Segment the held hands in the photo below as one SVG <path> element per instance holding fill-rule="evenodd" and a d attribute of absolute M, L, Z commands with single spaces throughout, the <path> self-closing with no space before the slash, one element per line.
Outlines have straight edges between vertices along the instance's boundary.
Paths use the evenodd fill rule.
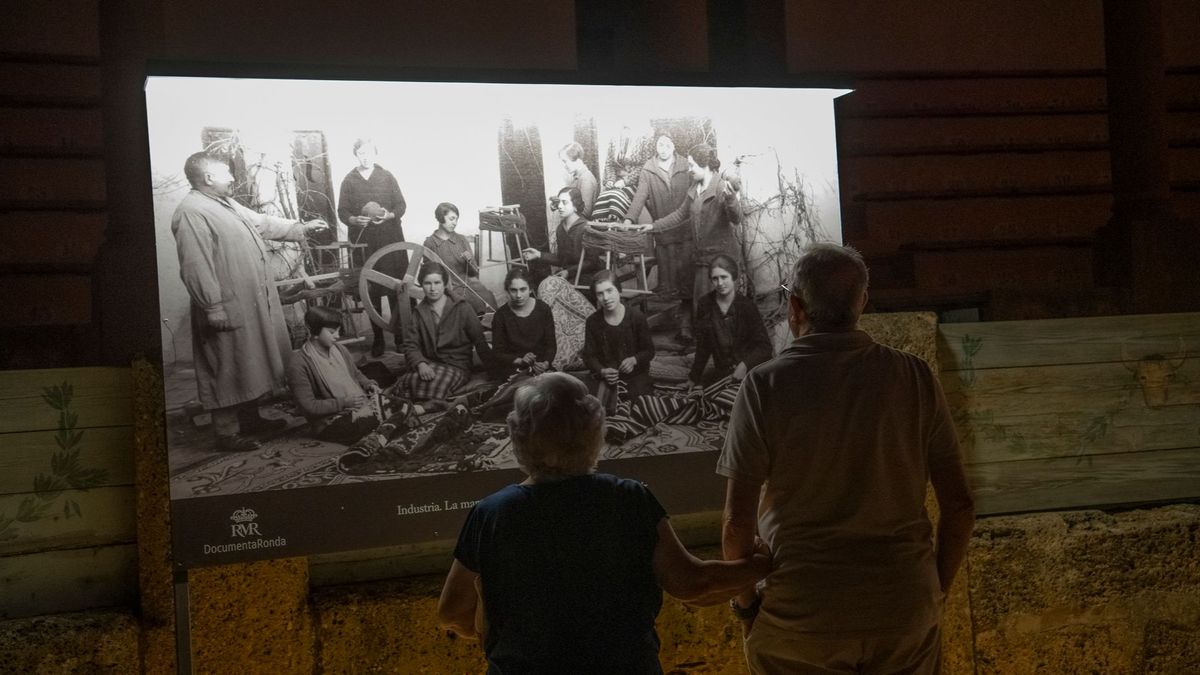
<path fill-rule="evenodd" d="M 417 365 L 417 373 L 421 380 L 426 381 L 430 381 L 434 379 L 435 375 L 433 368 L 427 363 L 423 362 Z"/>
<path fill-rule="evenodd" d="M 235 327 L 223 308 L 216 308 L 206 312 L 206 320 L 209 326 L 215 330 L 221 332 L 232 331 Z"/>
<path fill-rule="evenodd" d="M 600 374 L 609 385 L 616 385 L 619 380 L 620 373 L 617 369 L 611 368 L 601 368 Z"/>
<path fill-rule="evenodd" d="M 629 374 L 633 371 L 637 364 L 637 358 L 632 356 L 626 358 L 619 364 L 619 373 Z"/>

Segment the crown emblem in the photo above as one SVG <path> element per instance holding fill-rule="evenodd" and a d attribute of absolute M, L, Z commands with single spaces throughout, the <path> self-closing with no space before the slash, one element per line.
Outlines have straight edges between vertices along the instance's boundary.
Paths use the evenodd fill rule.
<path fill-rule="evenodd" d="M 230 519 L 236 523 L 243 523 L 252 521 L 257 518 L 257 513 L 252 509 L 244 507 L 233 512 Z"/>

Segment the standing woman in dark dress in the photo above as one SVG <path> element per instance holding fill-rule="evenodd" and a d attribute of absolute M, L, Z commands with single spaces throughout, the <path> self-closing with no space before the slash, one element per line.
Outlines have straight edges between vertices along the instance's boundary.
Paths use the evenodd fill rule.
<path fill-rule="evenodd" d="M 338 218 L 348 227 L 348 239 L 350 243 L 366 244 L 365 255 L 355 255 L 354 264 L 360 267 L 368 257 L 384 246 L 404 241 L 401 219 L 406 210 L 406 204 L 396 179 L 390 172 L 375 163 L 376 147 L 371 139 L 358 139 L 352 146 L 358 165 L 348 173 L 341 183 L 338 205 Z M 407 273 L 408 258 L 402 251 L 382 258 L 376 270 L 398 279 L 403 279 Z M 397 299 L 392 295 L 394 343 L 398 351 L 402 348 L 403 328 L 398 325 L 400 315 L 396 310 Z M 371 351 L 373 356 L 383 355 L 384 347 L 383 329 L 373 324 L 374 340 Z M 385 291 L 376 283 L 371 288 L 369 300 L 380 312 Z"/>
<path fill-rule="evenodd" d="M 514 266 L 508 273 L 505 280 L 505 286 L 510 301 L 498 309 L 492 320 L 493 360 L 504 375 L 510 375 L 518 371 L 526 371 L 535 376 L 548 370 L 557 352 L 557 345 L 554 320 L 549 306 L 533 297 L 528 271 Z"/>
<path fill-rule="evenodd" d="M 736 292 L 738 269 L 736 261 L 730 257 L 722 254 L 714 257 L 709 267 L 710 280 L 713 290 L 697 301 L 694 327 L 697 345 L 694 361 L 688 377 L 690 388 L 701 388 L 727 375 L 740 382 L 751 368 L 770 359 L 772 355 L 772 346 L 761 315 L 752 300 Z M 705 371 L 711 357 L 713 368 Z"/>
<path fill-rule="evenodd" d="M 721 163 L 714 148 L 700 143 L 688 152 L 689 172 L 694 182 L 680 206 L 670 214 L 655 220 L 652 224 L 643 226 L 643 231 L 658 233 L 671 230 L 689 220 L 694 244 L 692 262 L 692 283 L 683 285 L 680 290 L 684 298 L 684 318 L 680 336 L 687 339 L 694 300 L 709 292 L 708 268 L 713 257 L 721 253 L 739 261 L 741 257 L 740 245 L 734 228 L 742 223 L 742 209 L 738 198 L 736 181 L 729 180 L 720 173 Z"/>
<path fill-rule="evenodd" d="M 639 311 L 622 303 L 620 282 L 611 270 L 602 270 L 594 276 L 591 287 L 596 297 L 599 310 L 588 317 L 585 326 L 585 340 L 581 355 L 585 365 L 600 384 L 600 398 L 608 410 L 615 408 L 616 398 L 607 392 L 614 392 L 619 381 L 625 382 L 628 396 L 631 400 L 639 396 L 653 393 L 653 382 L 648 371 L 655 349 L 647 320 Z"/>

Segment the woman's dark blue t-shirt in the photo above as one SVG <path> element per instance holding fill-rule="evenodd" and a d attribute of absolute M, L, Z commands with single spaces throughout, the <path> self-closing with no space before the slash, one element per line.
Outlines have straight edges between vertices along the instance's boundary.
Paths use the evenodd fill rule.
<path fill-rule="evenodd" d="M 489 629 L 484 644 L 491 673 L 661 673 L 658 658 L 659 641 L 653 626 L 663 598 L 651 564 L 659 521 L 667 515 L 646 485 L 602 473 L 537 484 L 508 486 L 482 500 L 471 511 L 459 537 L 454 556 L 469 569 L 480 574 Z"/>

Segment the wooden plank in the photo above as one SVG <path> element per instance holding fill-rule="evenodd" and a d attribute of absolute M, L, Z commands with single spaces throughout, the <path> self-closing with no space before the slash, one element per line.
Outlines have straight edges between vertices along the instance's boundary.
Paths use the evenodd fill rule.
<path fill-rule="evenodd" d="M 52 431 L 0 433 L 0 495 L 31 491 L 36 475 L 52 473 L 53 456 L 64 453 L 57 443 L 58 434 Z M 103 471 L 105 477 L 97 485 L 102 487 L 133 484 L 133 449 L 132 428 L 127 426 L 117 427 L 80 428 L 76 431 L 81 434 L 77 445 L 67 447 L 68 452 L 78 449 L 79 461 L 84 468 Z"/>
<path fill-rule="evenodd" d="M 1103 111 L 1105 106 L 1105 82 L 1102 77 L 1073 77 L 956 78 L 888 79 L 859 80 L 855 84 L 855 91 L 839 100 L 838 116 L 852 117 L 873 116 L 885 117 L 945 114 L 1000 114 L 1056 112 L 1071 113 Z"/>
<path fill-rule="evenodd" d="M 80 202 L 102 202 L 106 195 L 104 163 L 102 159 L 57 158 L 53 159 L 9 159 L 0 164 L 0 201 L 27 202 L 53 202 L 57 201 Z"/>
<path fill-rule="evenodd" d="M 26 266 L 41 265 L 90 265 L 94 263 L 104 240 L 107 226 L 107 215 L 102 213 L 59 212 L 47 211 L 10 211 L 0 213 L 0 238 L 5 244 L 0 250 L 0 265 Z"/>
<path fill-rule="evenodd" d="M 1173 112 L 1168 114 L 1168 137 L 1171 143 L 1176 143 L 1190 141 L 1200 141 L 1200 112 L 1187 111 L 1189 112 Z"/>
<path fill-rule="evenodd" d="M 1192 407 L 1200 405 L 1200 359 L 1194 355 L 1182 363 L 1158 391 L 1165 392 L 1164 398 L 1156 398 L 1154 386 L 1143 388 L 1134 370 L 1137 365 L 1118 362 L 1084 363 L 1028 367 L 943 371 L 941 381 L 948 399 L 974 411 L 987 411 L 999 417 L 1045 414 L 1073 414 L 1084 410 L 1090 414 L 1111 413 L 1158 405 Z M 1195 408 L 1195 421 L 1195 433 L 1200 433 L 1200 408 Z"/>
<path fill-rule="evenodd" d="M 1131 358 L 1138 359 L 1153 353 L 1175 354 L 1182 339 L 1189 358 L 1196 357 L 1200 348 L 1200 313 L 1167 314 L 949 324 L 939 325 L 939 362 L 943 372 L 964 369 L 1008 368 L 1079 363 L 1114 363 L 1123 361 L 1122 344 Z M 968 359 L 965 350 L 969 345 L 972 353 Z"/>
<path fill-rule="evenodd" d="M 102 115 L 100 110 L 73 109 L 57 110 L 45 110 L 0 108 L 0 148 L 29 148 L 36 147 L 59 148 L 78 148 L 97 149 L 103 147 Z"/>
<path fill-rule="evenodd" d="M 18 274 L 0 276 L 0 315 L 4 316 L 7 327 L 66 325 L 78 325 L 90 323 L 92 319 L 92 292 L 91 279 L 88 275 L 72 274 Z"/>
<path fill-rule="evenodd" d="M 0 371 L 0 433 L 57 430 L 60 422 L 59 413 L 42 398 L 47 390 L 65 384 L 71 385 L 72 393 L 69 410 L 78 417 L 78 428 L 87 428 L 119 426 L 126 427 L 132 425 L 132 415 L 130 370 L 126 368 L 73 368 L 67 369 L 23 370 Z"/>
<path fill-rule="evenodd" d="M 933 190 L 1018 190 L 1028 188 L 1056 188 L 1082 186 L 1102 186 L 1111 184 L 1110 156 L 1106 149 L 1077 152 L 1002 153 L 974 155 L 947 155 L 851 157 L 840 160 L 841 190 L 848 194 L 883 192 L 915 192 Z"/>
<path fill-rule="evenodd" d="M 1176 147 L 1170 149 L 1168 155 L 1172 181 L 1189 183 L 1200 180 L 1200 148 L 1190 147 Z"/>
<path fill-rule="evenodd" d="M 104 203 L 106 192 L 104 164 L 102 159 L 56 158 L 47 159 L 29 158 L 19 158 L 5 160 L 0 166 L 0 201 L 10 202 L 55 203 Z"/>
<path fill-rule="evenodd" d="M 4 21 L 0 23 L 0 43 L 5 51 L 53 55 L 60 54 L 99 56 L 99 26 L 98 0 L 62 0 L 54 3 L 28 2 L 15 2 L 5 3 Z"/>
<path fill-rule="evenodd" d="M 970 77 L 946 78 L 935 76 L 925 77 L 900 77 L 885 79 L 860 79 L 854 83 L 854 92 L 840 99 L 837 104 L 838 119 L 860 117 L 918 117 L 939 116 L 1071 114 L 1103 113 L 1107 110 L 1105 78 L 1099 75 L 1007 77 Z M 1189 73 L 1171 73 L 1166 76 L 1166 94 L 1168 109 L 1175 111 L 1194 111 L 1200 104 L 1200 75 Z"/>
<path fill-rule="evenodd" d="M 1039 237 L 1077 237 L 1090 236 L 1110 218 L 1112 199 L 1107 195 L 1078 195 L 1017 199 L 939 200 L 865 203 L 861 209 L 862 233 L 854 242 L 864 254 L 881 255 L 894 252 L 910 242 L 932 242 L 964 239 L 967 235 L 995 239 L 1024 240 Z"/>
<path fill-rule="evenodd" d="M 1038 288 L 1062 290 L 1091 288 L 1093 269 L 1091 248 L 1044 246 L 1022 249 L 913 252 L 913 266 L 916 286 L 924 290 L 964 293 L 992 291 L 998 289 L 1028 290 Z"/>
<path fill-rule="evenodd" d="M 844 156 L 878 154 L 922 152 L 926 153 L 972 151 L 984 148 L 1072 145 L 1107 142 L 1107 116 L 1099 113 L 1074 115 L 1046 115 L 944 118 L 850 118 L 838 123 L 839 154 Z"/>
<path fill-rule="evenodd" d="M 65 490 L 55 496 L 51 493 L 36 494 L 32 493 L 5 495 L 0 496 L 0 556 L 49 550 L 100 546 L 133 542 L 135 538 L 135 490 L 133 486 L 99 487 L 88 490 Z"/>
<path fill-rule="evenodd" d="M 135 602 L 137 589 L 136 546 L 131 543 L 95 548 L 41 552 L 0 558 L 0 619 L 82 610 L 98 607 L 128 605 Z"/>
<path fill-rule="evenodd" d="M 1193 500 L 1200 496 L 1200 448 L 1193 447 L 1185 449 L 1097 456 L 1080 461 L 1074 458 L 1063 458 L 970 465 L 968 471 L 978 516 L 1045 510 L 1055 510 Z"/>
<path fill-rule="evenodd" d="M 1200 427 L 1197 404 L 1169 406 L 1155 409 L 1144 408 L 1139 401 L 1129 401 L 1125 410 L 1103 409 L 1034 414 L 1004 414 L 991 410 L 973 412 L 955 405 L 956 425 L 965 460 L 971 464 L 1060 457 L 1076 459 L 1082 467 L 1093 456 L 1122 453 L 1180 449 L 1195 443 Z"/>
<path fill-rule="evenodd" d="M 42 95 L 52 90 L 55 95 L 75 97 L 97 97 L 101 96 L 100 69 L 98 65 L 58 63 L 0 62 L 0 88 L 6 95 L 27 96 Z"/>

